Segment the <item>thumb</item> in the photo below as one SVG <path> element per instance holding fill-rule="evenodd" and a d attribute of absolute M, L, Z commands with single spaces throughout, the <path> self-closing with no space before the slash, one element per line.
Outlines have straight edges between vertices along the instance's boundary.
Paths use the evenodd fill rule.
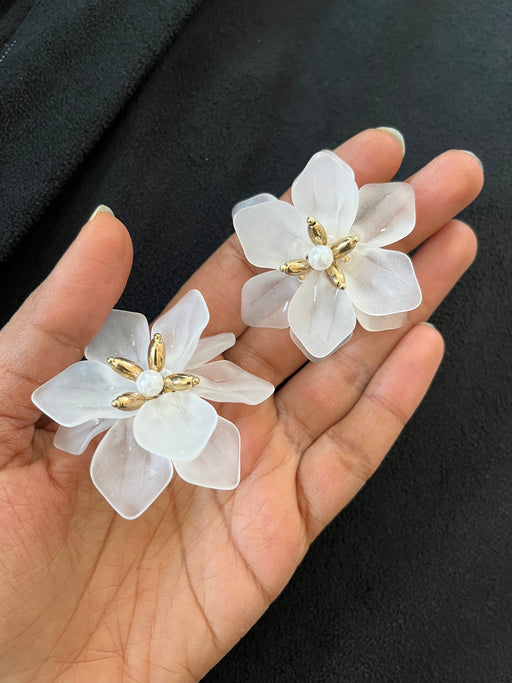
<path fill-rule="evenodd" d="M 0 369 L 5 379 L 0 385 L 0 425 L 3 443 L 9 442 L 9 428 L 17 430 L 34 425 L 41 412 L 31 403 L 31 394 L 39 386 L 82 357 L 85 346 L 90 342 L 123 292 L 131 268 L 133 252 L 130 237 L 124 225 L 112 215 L 107 207 L 101 206 L 93 215 L 47 278 L 28 298 L 7 324 L 0 332 Z"/>

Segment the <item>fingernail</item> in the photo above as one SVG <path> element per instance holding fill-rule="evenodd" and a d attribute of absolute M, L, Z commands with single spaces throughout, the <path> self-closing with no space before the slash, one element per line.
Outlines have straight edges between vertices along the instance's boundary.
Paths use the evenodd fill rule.
<path fill-rule="evenodd" d="M 433 329 L 437 329 L 432 323 L 425 321 L 423 321 L 419 324 L 427 326 Z"/>
<path fill-rule="evenodd" d="M 405 154 L 405 141 L 403 135 L 397 129 L 390 127 L 378 127 L 377 130 L 381 130 L 386 132 L 392 135 L 399 143 L 401 147 L 403 157 Z"/>
<path fill-rule="evenodd" d="M 112 210 L 107 206 L 103 204 L 100 204 L 94 211 L 91 215 L 88 222 L 92 221 L 99 213 L 107 213 L 113 216 L 114 216 L 114 214 Z"/>
<path fill-rule="evenodd" d="M 475 154 L 472 152 L 468 150 L 459 150 L 473 157 L 479 164 L 483 171 L 483 164 L 479 157 Z"/>

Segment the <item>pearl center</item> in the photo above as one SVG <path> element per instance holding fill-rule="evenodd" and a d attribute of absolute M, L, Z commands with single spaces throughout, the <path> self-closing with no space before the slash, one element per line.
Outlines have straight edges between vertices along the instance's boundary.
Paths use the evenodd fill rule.
<path fill-rule="evenodd" d="M 327 269 L 333 262 L 333 255 L 331 249 L 325 245 L 317 245 L 310 250 L 307 257 L 310 264 L 313 269 L 319 271 Z"/>
<path fill-rule="evenodd" d="M 136 383 L 137 392 L 148 398 L 159 395 L 164 386 L 164 380 L 162 376 L 159 372 L 152 370 L 143 371 L 137 378 Z"/>

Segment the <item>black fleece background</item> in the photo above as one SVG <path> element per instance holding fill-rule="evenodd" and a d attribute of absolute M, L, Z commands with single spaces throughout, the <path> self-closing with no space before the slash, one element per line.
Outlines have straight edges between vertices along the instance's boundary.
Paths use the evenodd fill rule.
<path fill-rule="evenodd" d="M 134 268 L 120 307 L 154 316 L 199 264 L 231 233 L 230 209 L 236 201 L 261 191 L 282 192 L 315 150 L 333 146 L 366 126 L 397 126 L 406 137 L 407 153 L 399 178 L 404 178 L 446 147 L 471 149 L 482 158 L 487 176 L 484 191 L 463 216 L 479 233 L 480 251 L 477 261 L 432 319 L 446 338 L 447 354 L 431 391 L 373 479 L 314 544 L 289 586 L 256 626 L 206 678 L 209 683 L 229 681 L 427 681 L 512 681 L 511 569 L 512 511 L 510 442 L 511 430 L 511 84 L 510 73 L 512 10 L 508 0 L 342 2 L 330 0 L 122 0 L 110 1 L 25 0 L 0 4 L 0 118 L 1 152 L 0 271 L 2 323 L 47 273 L 98 203 L 107 203 L 131 231 L 135 247 Z M 188 238 L 184 243 L 173 225 L 186 226 Z"/>

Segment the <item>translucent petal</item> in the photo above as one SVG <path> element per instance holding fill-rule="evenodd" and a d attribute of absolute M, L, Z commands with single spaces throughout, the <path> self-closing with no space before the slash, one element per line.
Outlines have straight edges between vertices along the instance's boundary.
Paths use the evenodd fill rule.
<path fill-rule="evenodd" d="M 197 367 L 205 364 L 220 355 L 226 350 L 232 347 L 236 342 L 236 336 L 232 333 L 221 333 L 213 336 L 200 339 L 197 346 L 196 350 L 188 363 L 188 367 Z"/>
<path fill-rule="evenodd" d="M 272 270 L 255 276 L 245 283 L 242 290 L 241 315 L 242 319 L 247 326 L 283 329 L 288 328 L 288 310 L 290 301 L 300 284 L 298 277 L 287 275 L 276 270 Z"/>
<path fill-rule="evenodd" d="M 309 355 L 315 359 L 323 359 L 335 351 L 353 331 L 356 321 L 354 310 L 346 291 L 337 288 L 329 282 L 324 272 L 315 272 L 308 275 L 297 291 L 292 300 L 289 311 L 289 320 L 292 333 L 298 339 Z"/>
<path fill-rule="evenodd" d="M 112 356 L 125 358 L 135 362 L 147 369 L 147 354 L 149 342 L 149 328 L 147 320 L 143 314 L 113 309 L 110 313 L 100 330 L 85 350 L 85 356 L 90 360 L 100 362 L 105 364 L 108 357 Z"/>
<path fill-rule="evenodd" d="M 141 448 L 134 438 L 133 427 L 134 419 L 119 421 L 110 429 L 97 448 L 93 457 L 90 470 L 92 480 L 95 486 L 117 512 L 126 519 L 133 519 L 139 516 L 147 509 L 169 484 L 173 474 L 173 467 L 170 460 L 156 455 Z"/>
<path fill-rule="evenodd" d="M 54 446 L 59 449 L 72 454 L 78 455 L 84 452 L 93 438 L 111 427 L 117 421 L 112 419 L 102 419 L 98 420 L 91 420 L 81 425 L 74 427 L 67 427 L 59 426 L 54 437 Z"/>
<path fill-rule="evenodd" d="M 134 426 L 135 437 L 140 446 L 154 453 L 176 460 L 192 460 L 198 456 L 205 447 L 216 426 L 218 417 L 216 411 L 211 405 L 191 391 L 187 391 L 163 395 L 154 400 L 149 401 L 140 408 L 135 419 Z"/>
<path fill-rule="evenodd" d="M 197 394 L 206 399 L 218 402 L 244 403 L 251 405 L 259 404 L 272 395 L 274 388 L 272 384 L 244 370 L 233 363 L 226 360 L 220 360 L 203 366 L 191 371 L 200 378 L 200 383 L 192 390 Z"/>
<path fill-rule="evenodd" d="M 234 226 L 247 259 L 254 265 L 263 268 L 277 268 L 288 260 L 305 257 L 311 247 L 308 237 L 306 219 L 288 202 L 278 200 L 260 203 L 255 205 L 240 209 L 234 217 Z"/>
<path fill-rule="evenodd" d="M 321 151 L 314 155 L 310 160 L 303 171 L 294 182 L 292 186 L 292 202 L 303 216 L 312 216 L 324 226 L 331 240 L 337 239 L 347 234 L 351 228 L 357 212 L 359 197 L 358 190 L 352 170 L 332 152 Z"/>
<path fill-rule="evenodd" d="M 364 313 L 356 307 L 354 307 L 357 319 L 360 324 L 365 330 L 373 332 L 394 329 L 401 327 L 407 322 L 408 313 L 404 312 L 387 315 L 375 316 L 371 316 Z"/>
<path fill-rule="evenodd" d="M 112 400 L 122 393 L 134 390 L 134 383 L 118 375 L 107 365 L 93 361 L 81 361 L 65 369 L 61 373 L 34 391 L 32 395 L 32 400 L 37 407 L 58 423 L 67 427 L 73 427 L 94 419 L 104 418 L 119 419 L 132 416 L 111 406 Z"/>
<path fill-rule="evenodd" d="M 369 316 L 389 315 L 415 309 L 421 302 L 421 291 L 415 275 L 412 263 L 408 256 L 401 252 L 378 248 L 374 248 L 360 244 L 352 252 L 351 261 L 343 266 L 347 284 L 346 290 L 355 306 Z"/>
<path fill-rule="evenodd" d="M 169 373 L 182 372 L 187 366 L 197 347 L 199 339 L 209 320 L 209 312 L 202 294 L 197 290 L 191 290 L 172 308 L 155 322 L 152 328 L 152 335 L 159 332 L 162 336 L 166 347 L 166 367 Z"/>
<path fill-rule="evenodd" d="M 217 427 L 202 453 L 195 460 L 186 462 L 180 461 L 174 461 L 175 470 L 182 479 L 192 484 L 215 489 L 230 490 L 238 485 L 240 478 L 240 435 L 235 425 L 219 416 Z"/>
<path fill-rule="evenodd" d="M 275 196 L 268 193 L 262 193 L 239 202 L 233 207 L 232 212 L 232 218 L 234 219 L 235 215 L 242 209 L 251 206 L 269 201 L 278 200 Z"/>
<path fill-rule="evenodd" d="M 315 356 L 308 352 L 304 346 L 292 331 L 290 329 L 290 336 L 292 340 L 298 347 L 310 362 L 319 362 L 323 360 L 328 357 L 332 356 L 337 350 L 351 339 L 352 333 L 348 336 L 326 356 L 320 357 Z"/>
<path fill-rule="evenodd" d="M 408 183 L 402 182 L 391 183 L 369 184 L 362 187 L 359 192 L 359 207 L 356 219 L 349 233 L 359 236 L 361 241 L 372 247 L 382 247 L 393 243 L 403 238 L 413 230 L 415 223 L 415 205 L 414 190 Z"/>

